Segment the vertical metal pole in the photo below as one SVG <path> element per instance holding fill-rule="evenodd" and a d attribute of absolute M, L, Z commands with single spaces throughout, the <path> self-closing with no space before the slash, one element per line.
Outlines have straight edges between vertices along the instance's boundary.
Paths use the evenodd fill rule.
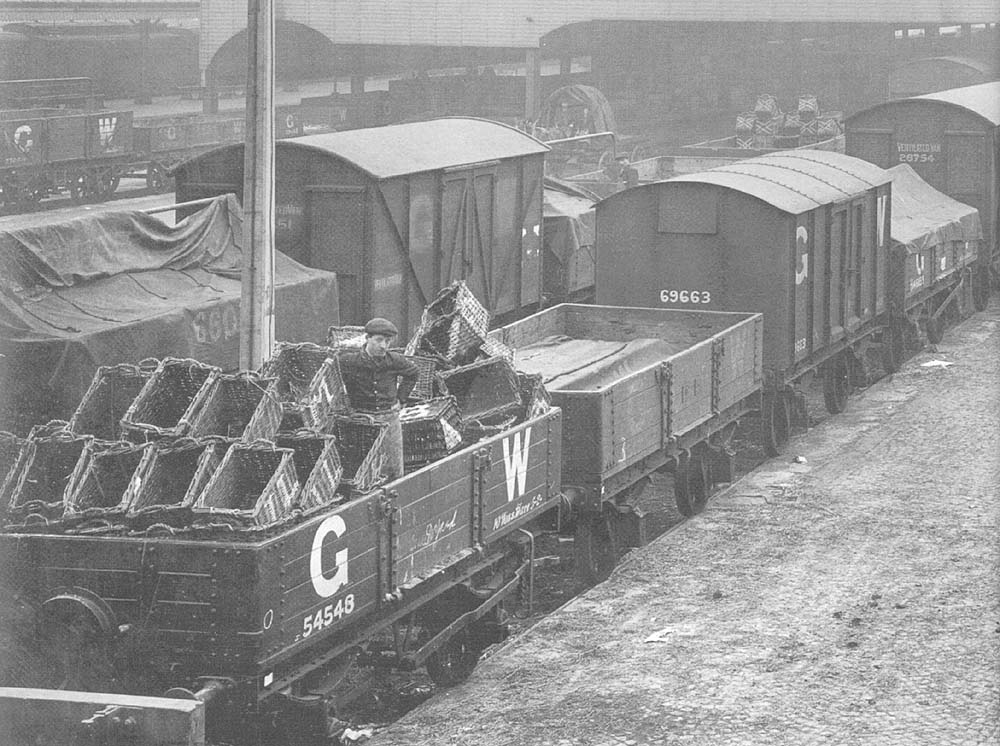
<path fill-rule="evenodd" d="M 525 94 L 525 121 L 532 122 L 540 115 L 540 104 L 539 100 L 540 90 L 540 62 L 539 58 L 540 50 L 536 49 L 527 49 L 525 59 L 526 63 Z"/>
<path fill-rule="evenodd" d="M 272 0 L 248 0 L 248 66 L 243 200 L 244 218 L 244 267 L 242 277 L 240 357 L 241 368 L 255 370 L 270 356 L 274 342 L 274 218 L 273 63 L 274 23 Z"/>

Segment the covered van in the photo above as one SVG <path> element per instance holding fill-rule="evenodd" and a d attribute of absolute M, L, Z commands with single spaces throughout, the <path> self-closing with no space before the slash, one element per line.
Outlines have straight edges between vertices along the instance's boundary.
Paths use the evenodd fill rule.
<path fill-rule="evenodd" d="M 356 325 L 375 315 L 392 319 L 404 335 L 417 328 L 423 307 L 443 288 L 461 279 L 495 316 L 538 305 L 542 291 L 541 250 L 543 158 L 549 147 L 515 128 L 487 120 L 454 117 L 279 140 L 275 146 L 275 230 L 277 250 L 306 266 L 337 272 L 341 324 Z M 243 145 L 214 150 L 180 165 L 175 171 L 178 202 L 229 192 L 243 194 Z"/>

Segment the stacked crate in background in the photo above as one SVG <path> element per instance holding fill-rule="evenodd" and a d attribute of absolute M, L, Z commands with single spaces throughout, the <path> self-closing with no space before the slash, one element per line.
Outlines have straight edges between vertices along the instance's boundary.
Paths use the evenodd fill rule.
<path fill-rule="evenodd" d="M 841 133 L 840 112 L 820 113 L 817 97 L 809 94 L 799 95 L 795 112 L 783 112 L 776 98 L 770 94 L 762 94 L 757 97 L 754 109 L 737 115 L 735 126 L 736 147 L 755 150 L 784 149 L 807 146 L 836 137 Z"/>

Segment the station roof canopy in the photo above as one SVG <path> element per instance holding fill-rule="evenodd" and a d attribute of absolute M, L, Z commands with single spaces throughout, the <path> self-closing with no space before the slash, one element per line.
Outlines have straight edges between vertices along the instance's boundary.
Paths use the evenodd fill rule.
<path fill-rule="evenodd" d="M 980 116 L 994 125 L 1000 126 L 1000 80 L 913 97 L 916 99 L 937 101 L 965 109 Z"/>
<path fill-rule="evenodd" d="M 483 119 L 459 117 L 449 117 L 432 120 L 306 136 L 278 141 L 278 148 L 306 147 L 345 160 L 377 179 L 385 179 L 403 175 L 451 168 L 532 154 L 548 152 L 549 147 L 533 137 L 511 126 Z"/>
<path fill-rule="evenodd" d="M 789 150 L 740 161 L 701 172 L 670 178 L 666 183 L 681 182 L 711 184 L 746 193 L 790 214 L 799 214 L 829 203 L 841 201 L 859 194 L 871 188 L 891 181 L 891 176 L 884 169 L 857 158 L 834 152 L 813 150 Z"/>

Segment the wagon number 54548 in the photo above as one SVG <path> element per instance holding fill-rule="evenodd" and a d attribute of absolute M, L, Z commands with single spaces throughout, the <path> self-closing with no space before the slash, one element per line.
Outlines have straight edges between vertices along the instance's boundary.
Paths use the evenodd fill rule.
<path fill-rule="evenodd" d="M 326 627 L 332 625 L 334 621 L 352 613 L 355 607 L 355 599 L 353 594 L 349 594 L 342 599 L 338 600 L 336 604 L 329 604 L 312 615 L 307 615 L 303 620 L 303 628 L 302 637 L 309 637 L 313 632 L 317 632 Z"/>
<path fill-rule="evenodd" d="M 710 291 L 704 290 L 672 290 L 664 289 L 660 291 L 660 299 L 662 303 L 701 303 L 706 304 L 711 302 L 711 295 Z"/>

